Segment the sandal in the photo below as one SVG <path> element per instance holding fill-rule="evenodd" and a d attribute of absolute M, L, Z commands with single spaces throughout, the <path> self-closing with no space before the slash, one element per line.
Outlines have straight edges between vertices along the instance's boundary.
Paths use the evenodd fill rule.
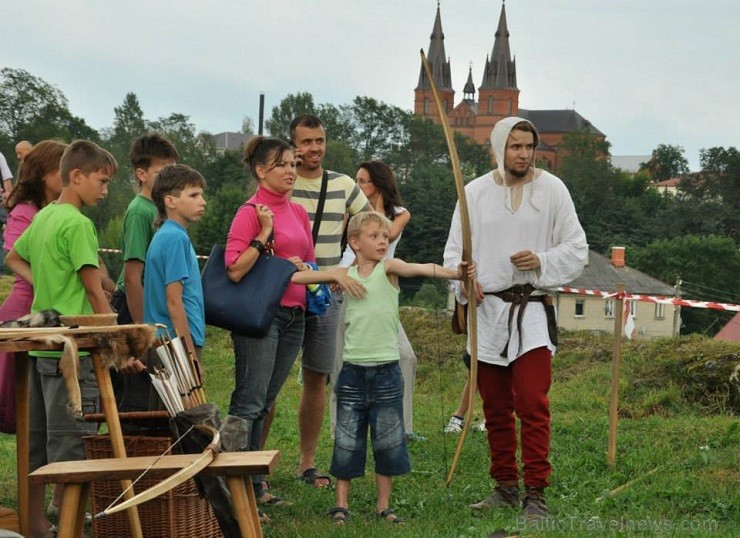
<path fill-rule="evenodd" d="M 272 522 L 271 518 L 263 511 L 260 508 L 258 511 L 258 519 L 261 525 L 262 524 L 268 524 Z"/>
<path fill-rule="evenodd" d="M 305 483 L 313 486 L 318 489 L 321 489 L 329 487 L 332 485 L 332 478 L 328 475 L 319 473 L 318 469 L 314 467 L 304 470 L 303 472 L 298 478 Z M 317 482 L 322 483 L 319 481 L 326 481 L 326 485 L 317 485 Z"/>
<path fill-rule="evenodd" d="M 376 513 L 376 517 L 384 520 L 390 523 L 397 524 L 401 524 L 405 522 L 404 518 L 396 515 L 394 510 L 392 508 L 388 508 L 384 510 Z"/>
<path fill-rule="evenodd" d="M 344 525 L 349 518 L 349 513 L 348 509 L 341 507 L 334 507 L 327 512 L 332 522 L 336 525 Z"/>
<path fill-rule="evenodd" d="M 292 502 L 285 500 L 275 495 L 272 495 L 266 492 L 261 498 L 257 500 L 258 504 L 262 505 L 279 507 L 290 506 L 293 504 Z M 265 499 L 266 495 L 269 497 Z"/>

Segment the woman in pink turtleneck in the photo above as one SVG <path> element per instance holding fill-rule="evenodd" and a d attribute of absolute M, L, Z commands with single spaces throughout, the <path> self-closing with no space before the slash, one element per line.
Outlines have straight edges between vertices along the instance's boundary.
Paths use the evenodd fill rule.
<path fill-rule="evenodd" d="M 293 150 L 287 143 L 279 139 L 256 136 L 247 143 L 244 160 L 259 183 L 257 191 L 236 213 L 227 238 L 225 262 L 230 279 L 237 283 L 252 267 L 273 234 L 275 255 L 290 260 L 301 270 L 306 269 L 305 261 L 315 262 L 315 257 L 309 218 L 304 207 L 290 201 L 296 170 Z M 249 424 L 248 450 L 260 450 L 263 421 L 288 376 L 302 345 L 306 304 L 306 286 L 289 283 L 283 296 L 276 316 L 267 334 L 260 339 L 232 333 L 235 352 L 235 388 L 231 397 L 229 413 L 245 419 Z M 285 504 L 281 499 L 265 491 L 259 474 L 252 477 L 257 502 L 276 505 Z"/>

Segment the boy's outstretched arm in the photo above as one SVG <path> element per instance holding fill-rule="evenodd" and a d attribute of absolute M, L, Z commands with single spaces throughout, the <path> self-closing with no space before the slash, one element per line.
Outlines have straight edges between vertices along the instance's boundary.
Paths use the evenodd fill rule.
<path fill-rule="evenodd" d="M 11 250 L 7 253 L 4 264 L 16 274 L 31 284 L 33 284 L 32 273 L 30 264 L 17 253 L 13 247 Z"/>
<path fill-rule="evenodd" d="M 449 269 L 433 263 L 422 264 L 416 263 L 408 263 L 398 258 L 385 261 L 386 272 L 392 274 L 403 277 L 422 277 L 452 280 L 464 280 L 467 278 L 475 278 L 476 274 L 476 264 L 471 262 L 470 266 L 465 262 L 460 263 L 457 269 Z"/>
<path fill-rule="evenodd" d="M 302 284 L 306 285 L 310 284 L 333 283 L 337 283 L 349 293 L 354 298 L 360 299 L 365 295 L 365 287 L 358 281 L 348 276 L 347 272 L 347 268 L 337 267 L 332 269 L 316 271 L 310 270 L 298 271 L 292 275 L 291 282 L 295 284 Z"/>
<path fill-rule="evenodd" d="M 78 274 L 85 290 L 87 298 L 95 313 L 112 313 L 111 308 L 106 298 L 103 290 L 99 268 L 92 265 L 86 265 L 78 270 Z"/>

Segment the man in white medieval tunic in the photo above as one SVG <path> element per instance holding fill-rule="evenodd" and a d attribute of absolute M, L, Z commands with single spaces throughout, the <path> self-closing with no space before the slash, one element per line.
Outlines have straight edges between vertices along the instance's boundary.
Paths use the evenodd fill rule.
<path fill-rule="evenodd" d="M 554 308 L 546 290 L 567 284 L 580 275 L 587 260 L 588 246 L 568 190 L 560 179 L 549 172 L 535 168 L 535 150 L 540 137 L 531 122 L 517 117 L 508 117 L 496 123 L 491 135 L 491 146 L 497 165 L 496 169 L 468 183 L 465 188 L 470 214 L 473 259 L 478 264 L 478 278 L 476 282 L 478 326 L 478 388 L 482 398 L 491 459 L 490 474 L 496 484 L 492 495 L 470 507 L 482 510 L 497 507 L 522 507 L 526 518 L 545 518 L 548 514 L 544 493 L 552 467 L 549 461 L 550 439 L 550 418 L 548 394 L 551 382 L 551 361 L 558 342 Z M 456 267 L 462 256 L 462 232 L 458 205 L 454 213 L 444 254 L 445 267 Z M 523 504 L 520 495 L 515 416 L 520 420 L 524 492 Z M 462 285 L 453 283 L 458 300 L 466 302 Z"/>

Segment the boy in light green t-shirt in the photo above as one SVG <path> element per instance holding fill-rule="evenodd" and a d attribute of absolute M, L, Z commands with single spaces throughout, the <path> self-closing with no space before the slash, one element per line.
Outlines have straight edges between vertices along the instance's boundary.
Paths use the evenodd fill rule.
<path fill-rule="evenodd" d="M 78 140 L 68 146 L 62 156 L 60 166 L 63 188 L 58 200 L 41 210 L 7 255 L 6 265 L 34 286 L 33 312 L 52 309 L 68 315 L 112 312 L 103 291 L 98 265 L 98 242 L 94 223 L 80 212 L 83 207 L 94 205 L 107 195 L 108 185 L 117 168 L 116 160 L 111 154 L 90 141 Z M 58 366 L 58 356 L 51 358 L 39 351 L 30 360 L 30 390 L 29 455 L 31 472 L 50 462 L 85 459 L 82 436 L 96 433 L 96 424 L 78 421 L 67 412 L 68 394 Z M 31 485 L 29 492 L 30 536 L 42 536 L 48 533 L 50 525 L 44 514 L 44 485 Z M 98 392 L 92 362 L 89 356 L 80 358 L 79 379 L 84 411 L 97 409 Z"/>
<path fill-rule="evenodd" d="M 385 259 L 390 233 L 390 221 L 381 213 L 370 211 L 354 215 L 348 223 L 348 243 L 356 255 L 356 264 L 348 269 L 338 268 L 325 271 L 299 271 L 292 276 L 292 283 L 311 284 L 326 282 L 341 282 L 348 292 L 344 329 L 343 366 L 334 388 L 337 399 L 337 424 L 330 472 L 337 478 L 336 506 L 328 511 L 334 524 L 344 524 L 349 516 L 349 496 L 352 480 L 365 474 L 368 429 L 373 447 L 377 496 L 375 511 L 377 518 L 393 523 L 404 521 L 390 507 L 391 477 L 408 473 L 410 469 L 403 418 L 403 381 L 400 370 L 397 339 L 399 323 L 398 312 L 398 277 L 422 277 L 460 280 L 475 277 L 475 264 L 466 269 L 464 262 L 455 271 L 433 264 L 407 263 L 399 259 Z"/>

